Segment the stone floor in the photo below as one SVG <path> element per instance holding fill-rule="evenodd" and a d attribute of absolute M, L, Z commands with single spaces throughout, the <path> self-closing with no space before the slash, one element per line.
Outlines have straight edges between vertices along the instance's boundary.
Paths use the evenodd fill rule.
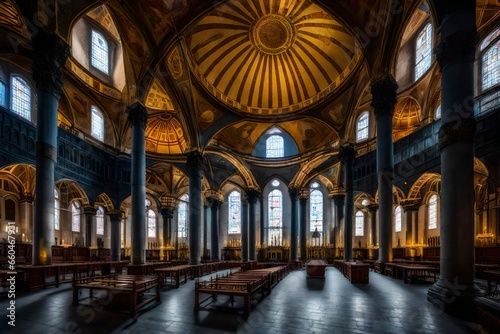
<path fill-rule="evenodd" d="M 9 326 L 6 317 L 9 300 L 5 294 L 0 296 L 0 333 L 44 333 L 142 333 L 146 334 L 163 333 L 274 333 L 278 334 L 327 333 L 482 333 L 479 324 L 464 322 L 448 315 L 426 302 L 426 293 L 430 284 L 408 284 L 370 271 L 370 284 L 352 284 L 336 269 L 328 266 L 325 279 L 306 278 L 306 271 L 293 271 L 275 287 L 272 292 L 255 307 L 247 320 L 243 320 L 240 314 L 234 311 L 201 311 L 197 314 L 193 312 L 194 294 L 194 281 L 190 281 L 179 288 L 161 291 L 162 302 L 141 313 L 136 319 L 132 319 L 125 313 L 106 309 L 96 302 L 87 306 L 71 306 L 72 293 L 70 284 L 30 293 L 17 293 L 15 300 L 16 311 L 15 327 Z M 221 298 L 220 303 L 226 301 Z"/>

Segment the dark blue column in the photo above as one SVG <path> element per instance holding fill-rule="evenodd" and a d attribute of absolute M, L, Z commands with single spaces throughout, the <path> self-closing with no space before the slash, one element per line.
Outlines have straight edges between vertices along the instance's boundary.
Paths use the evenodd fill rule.
<path fill-rule="evenodd" d="M 307 195 L 303 194 L 302 194 L 300 198 L 300 231 L 299 235 L 300 245 L 300 260 L 305 261 L 307 256 L 307 207 L 308 199 Z"/>
<path fill-rule="evenodd" d="M 187 154 L 187 168 L 189 176 L 189 264 L 192 265 L 199 264 L 201 257 L 201 204 L 201 184 L 202 176 L 203 158 L 200 152 L 194 151 Z"/>
<path fill-rule="evenodd" d="M 299 202 L 300 188 L 289 188 L 289 194 L 291 202 L 291 230 L 290 237 L 291 235 L 290 246 L 290 261 L 298 261 L 298 238 L 299 206 Z"/>
<path fill-rule="evenodd" d="M 343 238 L 341 237 L 342 233 L 342 229 L 344 216 L 344 205 L 345 193 L 338 193 L 331 196 L 334 202 L 334 212 L 335 216 L 334 229 L 334 237 L 335 243 L 334 241 L 335 253 L 336 251 L 335 257 L 339 257 L 340 253 L 337 252 L 340 248 L 343 242 Z"/>
<path fill-rule="evenodd" d="M 210 197 L 211 207 L 211 261 L 220 261 L 220 257 L 219 234 L 219 210 L 222 202 L 212 197 L 211 199 Z"/>
<path fill-rule="evenodd" d="M 376 152 L 377 156 L 378 187 L 379 205 L 379 262 L 384 263 L 392 261 L 392 231 L 393 205 L 392 201 L 393 185 L 393 141 L 392 120 L 395 106 L 397 99 L 397 90 L 398 86 L 396 81 L 390 74 L 386 74 L 374 82 L 371 87 L 372 99 L 371 104 L 374 108 L 377 124 Z"/>
<path fill-rule="evenodd" d="M 32 40 L 32 44 L 34 51 L 33 78 L 36 84 L 37 92 L 37 116 L 36 139 L 36 167 L 35 208 L 33 230 L 33 254 L 32 261 L 33 265 L 44 265 L 52 263 L 52 246 L 54 242 L 54 193 L 55 179 L 54 172 L 57 159 L 57 150 L 58 128 L 57 123 L 58 103 L 63 87 L 63 71 L 69 52 L 69 47 L 59 36 L 47 34 L 43 30 L 39 30 Z"/>
<path fill-rule="evenodd" d="M 249 243 L 249 260 L 257 260 L 256 243 L 256 203 L 259 198 L 260 192 L 254 189 L 250 189 L 246 191 L 247 193 L 249 205 L 249 239 L 248 237 Z"/>
<path fill-rule="evenodd" d="M 354 206 L 353 183 L 353 163 L 356 153 L 353 145 L 349 144 L 341 147 L 340 150 L 339 157 L 342 163 L 342 169 L 344 173 L 345 199 L 345 204 L 344 208 L 345 212 L 344 217 L 344 260 L 353 260 L 353 226 Z"/>
<path fill-rule="evenodd" d="M 246 198 L 242 198 L 242 206 L 241 239 L 241 252 L 242 260 L 244 261 L 248 261 L 249 259 L 249 222 L 248 207 L 249 209 L 248 201 Z"/>
<path fill-rule="evenodd" d="M 132 131 L 131 166 L 131 219 L 132 265 L 143 264 L 146 262 L 146 209 L 145 205 L 146 195 L 146 182 L 145 178 L 146 170 L 145 143 L 145 128 L 148 117 L 147 109 L 138 101 L 127 108 L 128 117 Z"/>
<path fill-rule="evenodd" d="M 111 261 L 119 261 L 121 258 L 121 223 L 123 212 L 119 210 L 113 210 L 113 211 L 106 212 L 110 219 L 111 229 Z"/>
<path fill-rule="evenodd" d="M 261 195 L 259 199 L 260 203 L 260 244 L 261 248 L 264 244 L 268 244 L 267 243 L 265 239 L 265 230 L 266 226 L 267 216 L 265 216 L 264 197 L 262 196 Z"/>
<path fill-rule="evenodd" d="M 89 248 L 93 246 L 92 243 L 92 237 L 93 227 L 95 223 L 96 214 L 96 210 L 95 208 L 90 206 L 86 206 L 85 208 L 84 206 L 84 213 L 86 218 L 85 233 L 85 246 Z"/>
<path fill-rule="evenodd" d="M 437 46 L 435 51 L 441 71 L 441 97 L 442 123 L 439 133 L 439 141 L 441 156 L 440 242 L 440 278 L 428 291 L 427 299 L 432 303 L 444 311 L 473 322 L 477 313 L 473 299 L 483 294 L 475 283 L 474 208 L 474 141 L 476 125 L 473 108 L 474 86 L 474 61 L 476 46 L 476 1 L 466 0 L 463 1 L 440 1 L 437 7 L 440 20 L 441 43 Z"/>

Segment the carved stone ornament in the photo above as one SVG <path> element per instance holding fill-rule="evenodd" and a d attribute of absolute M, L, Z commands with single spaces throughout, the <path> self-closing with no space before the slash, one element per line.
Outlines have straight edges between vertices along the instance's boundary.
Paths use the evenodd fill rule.
<path fill-rule="evenodd" d="M 138 102 L 135 102 L 135 103 L 127 107 L 128 118 L 130 122 L 131 126 L 140 126 L 143 128 L 145 128 L 148 117 L 148 114 L 146 109 L 145 106 Z"/>
<path fill-rule="evenodd" d="M 356 151 L 353 144 L 351 143 L 348 144 L 340 147 L 339 158 L 342 162 L 351 161 L 355 158 L 357 152 Z"/>
<path fill-rule="evenodd" d="M 50 145 L 45 143 L 37 142 L 36 145 L 36 156 L 46 158 L 52 160 L 55 164 L 57 161 L 57 152 L 56 148 Z"/>
<path fill-rule="evenodd" d="M 49 34 L 40 29 L 32 39 L 32 45 L 34 49 L 33 74 L 33 79 L 35 82 L 38 90 L 45 91 L 59 98 L 63 89 L 63 71 L 66 61 L 70 54 L 70 47 L 58 36 L 54 34 Z"/>
<path fill-rule="evenodd" d="M 189 172 L 201 172 L 203 168 L 204 162 L 204 160 L 202 154 L 198 151 L 192 151 L 187 154 L 187 161 L 186 166 Z"/>
<path fill-rule="evenodd" d="M 113 221 L 121 222 L 122 217 L 124 213 L 122 210 L 108 210 L 106 214 L 110 217 L 110 221 L 115 222 Z"/>
<path fill-rule="evenodd" d="M 398 85 L 394 77 L 390 74 L 386 74 L 372 83 L 371 89 L 372 99 L 371 106 L 373 106 L 376 117 L 386 114 L 393 115 L 394 110 L 397 100 L 397 93 Z"/>
<path fill-rule="evenodd" d="M 440 66 L 441 70 L 446 66 L 454 63 L 460 60 L 467 60 L 472 62 L 474 60 L 476 44 L 478 38 L 475 33 L 465 31 L 461 31 L 449 36 L 448 36 L 435 48 L 434 53 L 436 54 L 436 58 Z"/>
<path fill-rule="evenodd" d="M 256 203 L 260 196 L 260 192 L 256 189 L 250 188 L 245 190 L 248 198 L 248 201 L 252 203 Z"/>
<path fill-rule="evenodd" d="M 457 122 L 452 123 L 448 123 L 442 126 L 439 131 L 439 141 L 440 149 L 443 150 L 448 146 L 455 143 L 462 142 L 469 142 L 473 144 L 476 130 L 476 120 L 473 118 L 469 118 L 467 119 L 463 119 Z"/>

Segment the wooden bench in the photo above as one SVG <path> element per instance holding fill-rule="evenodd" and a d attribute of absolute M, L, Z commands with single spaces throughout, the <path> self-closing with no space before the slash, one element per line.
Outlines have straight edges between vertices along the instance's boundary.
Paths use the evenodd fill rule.
<path fill-rule="evenodd" d="M 128 305 L 130 314 L 133 318 L 139 309 L 143 306 L 153 301 L 160 302 L 159 279 L 155 276 L 129 275 L 106 275 L 81 278 L 75 278 L 73 282 L 73 298 L 72 305 L 79 305 L 79 292 L 83 289 L 89 289 L 90 300 L 93 296 L 93 290 L 101 290 L 105 291 L 107 295 L 106 300 L 115 305 Z M 156 293 L 150 293 L 153 288 Z"/>
<path fill-rule="evenodd" d="M 426 281 L 429 277 L 433 283 L 436 281 L 436 273 L 440 270 L 432 266 L 419 265 L 409 264 L 399 264 L 395 266 L 396 273 L 394 277 L 399 278 L 399 271 L 401 271 L 401 276 L 403 279 L 404 283 L 412 283 L 418 281 Z"/>
<path fill-rule="evenodd" d="M 188 276 L 192 275 L 192 265 L 180 265 L 176 266 L 162 268 L 158 268 L 153 271 L 158 276 L 160 280 L 160 284 L 163 286 L 170 285 L 175 286 L 177 289 L 181 283 L 187 282 Z"/>

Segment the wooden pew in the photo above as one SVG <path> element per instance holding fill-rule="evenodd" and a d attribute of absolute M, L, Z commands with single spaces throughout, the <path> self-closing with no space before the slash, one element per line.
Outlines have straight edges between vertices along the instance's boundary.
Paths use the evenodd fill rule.
<path fill-rule="evenodd" d="M 153 271 L 159 278 L 161 286 L 172 285 L 178 288 L 181 283 L 187 282 L 188 276 L 192 275 L 192 265 L 180 265 L 176 266 L 162 268 L 158 268 Z"/>
<path fill-rule="evenodd" d="M 79 291 L 83 289 L 89 289 L 90 298 L 93 298 L 93 290 L 102 290 L 106 292 L 108 301 L 117 305 L 122 304 L 128 305 L 130 314 L 133 318 L 139 309 L 143 306 L 153 301 L 160 302 L 159 280 L 157 276 L 125 275 L 106 275 L 104 276 L 99 276 L 79 278 L 75 278 L 73 282 L 73 299 L 72 304 L 75 306 L 79 304 Z M 154 294 L 148 294 L 152 289 L 156 290 Z M 125 296 L 127 299 L 121 299 L 121 296 Z"/>

